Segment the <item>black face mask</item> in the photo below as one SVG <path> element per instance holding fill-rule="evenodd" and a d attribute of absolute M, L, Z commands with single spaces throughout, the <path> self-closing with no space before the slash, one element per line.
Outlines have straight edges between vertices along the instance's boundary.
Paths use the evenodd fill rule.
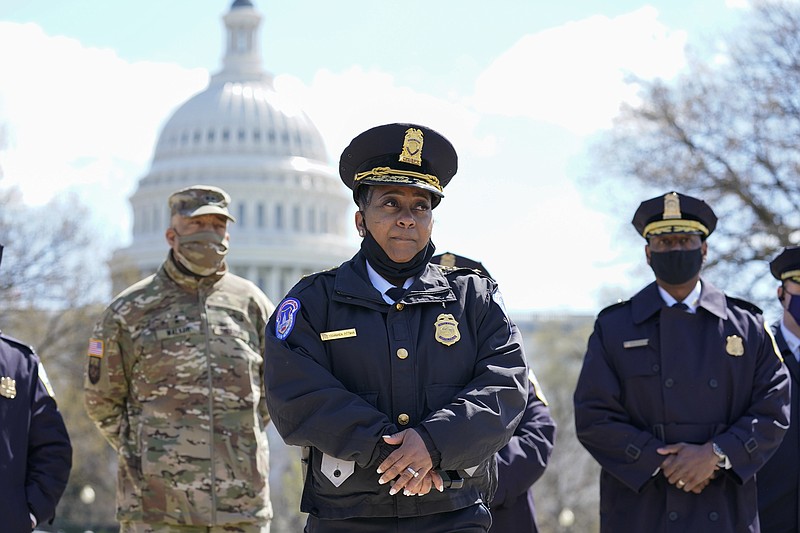
<path fill-rule="evenodd" d="M 702 266 L 703 257 L 701 248 L 686 251 L 680 250 L 665 252 L 653 252 L 651 249 L 650 258 L 650 265 L 657 278 L 669 284 L 676 285 L 684 283 L 690 280 L 699 273 Z"/>
<path fill-rule="evenodd" d="M 414 276 L 422 272 L 434 254 L 435 250 L 434 244 L 429 240 L 426 246 L 409 261 L 405 263 L 399 263 L 392 261 L 371 234 L 368 230 L 361 244 L 361 249 L 363 254 L 377 273 L 387 280 L 400 279 L 404 279 Z"/>
<path fill-rule="evenodd" d="M 792 317 L 799 326 L 800 324 L 800 295 L 795 295 L 791 294 L 787 293 L 784 288 L 784 298 L 788 295 L 790 299 L 787 310 Z"/>

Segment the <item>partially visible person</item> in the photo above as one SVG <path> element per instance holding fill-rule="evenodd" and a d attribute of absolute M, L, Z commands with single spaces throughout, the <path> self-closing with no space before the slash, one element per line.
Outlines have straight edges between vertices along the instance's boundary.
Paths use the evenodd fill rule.
<path fill-rule="evenodd" d="M 340 177 L 352 191 L 356 203 L 355 228 L 363 239 L 360 252 L 337 268 L 305 277 L 291 289 L 269 321 L 265 361 L 268 404 L 277 430 L 288 444 L 306 447 L 308 467 L 300 509 L 309 514 L 306 533 L 486 533 L 491 523 L 488 506 L 498 482 L 495 453 L 508 443 L 523 413 L 527 397 L 526 365 L 520 332 L 506 314 L 495 280 L 469 269 L 447 269 L 431 263 L 433 214 L 458 166 L 455 150 L 447 139 L 427 127 L 410 124 L 388 124 L 369 129 L 353 139 L 340 158 Z"/>
<path fill-rule="evenodd" d="M 491 533 L 538 533 L 533 490 L 533 485 L 543 474 L 546 468 L 555 443 L 556 431 L 556 424 L 551 415 L 546 398 L 529 363 L 528 401 L 522 418 L 508 444 L 496 454 L 498 469 L 498 486 L 490 507 L 492 518 Z M 470 268 L 491 276 L 481 262 L 448 252 L 432 257 L 431 262 L 447 266 L 461 268 Z"/>
<path fill-rule="evenodd" d="M 727 295 L 700 276 L 708 251 L 707 239 L 716 227 L 717 217 L 704 201 L 675 191 L 641 202 L 631 222 L 646 242 L 644 253 L 656 280 L 626 301 L 608 307 L 598 314 L 574 394 L 576 432 L 579 440 L 601 466 L 600 491 L 601 532 L 696 533 L 759 533 L 756 474 L 779 446 L 789 422 L 789 378 L 758 306 Z"/>
<path fill-rule="evenodd" d="M 107 308 L 95 327 L 89 346 L 84 386 L 86 411 L 118 454 L 117 515 L 122 533 L 269 532 L 272 513 L 268 488 L 269 456 L 265 430 L 269 420 L 263 389 L 264 370 L 263 357 L 265 324 L 274 306 L 254 284 L 229 272 L 225 260 L 229 245 L 228 222 L 234 220 L 229 211 L 230 196 L 220 188 L 197 184 L 174 192 L 169 198 L 170 224 L 165 233 L 169 252 L 159 271 L 121 292 Z"/>
<path fill-rule="evenodd" d="M 0 531 L 11 533 L 28 533 L 38 525 L 54 519 L 57 505 L 66 487 L 72 464 L 72 449 L 69 437 L 44 368 L 38 356 L 31 347 L 0 331 Z M 0 259 L 3 248 L 0 244 Z"/>
<path fill-rule="evenodd" d="M 771 326 L 773 334 L 791 378 L 791 419 L 788 430 L 781 444 L 775 453 L 758 473 L 758 491 L 759 515 L 762 533 L 797 533 L 800 529 L 800 386 L 800 365 L 797 360 L 800 356 L 800 247 L 787 247 L 769 263 L 771 274 L 781 283 L 777 288 L 777 296 L 783 310 L 781 318 Z"/>

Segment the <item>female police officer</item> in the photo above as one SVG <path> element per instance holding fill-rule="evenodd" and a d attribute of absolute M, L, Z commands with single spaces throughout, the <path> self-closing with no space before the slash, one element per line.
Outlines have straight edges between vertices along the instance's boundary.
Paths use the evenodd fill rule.
<path fill-rule="evenodd" d="M 276 427 L 287 443 L 304 447 L 308 467 L 300 509 L 309 514 L 307 532 L 484 532 L 491 525 L 487 507 L 497 482 L 493 455 L 510 439 L 526 403 L 526 368 L 520 333 L 506 315 L 494 281 L 471 270 L 447 268 L 428 263 L 433 254 L 431 211 L 443 197 L 442 189 L 457 171 L 457 156 L 451 144 L 436 131 L 412 124 L 389 124 L 370 129 L 353 139 L 340 158 L 340 176 L 353 193 L 358 207 L 354 222 L 363 239 L 360 252 L 338 268 L 305 277 L 289 292 L 268 324 L 265 371 L 267 402 Z"/>

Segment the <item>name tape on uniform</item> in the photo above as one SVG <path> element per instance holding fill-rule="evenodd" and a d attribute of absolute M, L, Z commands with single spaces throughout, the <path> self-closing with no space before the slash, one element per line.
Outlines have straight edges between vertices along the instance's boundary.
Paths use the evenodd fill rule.
<path fill-rule="evenodd" d="M 347 329 L 320 333 L 320 337 L 322 341 L 326 341 L 339 339 L 352 337 L 356 337 L 357 333 L 355 328 L 350 328 L 352 329 Z"/>

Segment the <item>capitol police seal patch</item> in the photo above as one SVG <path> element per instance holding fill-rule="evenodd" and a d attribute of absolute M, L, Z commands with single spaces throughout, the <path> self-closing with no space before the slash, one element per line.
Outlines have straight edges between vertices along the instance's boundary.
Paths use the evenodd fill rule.
<path fill-rule="evenodd" d="M 289 297 L 283 301 L 276 312 L 276 317 L 275 334 L 278 339 L 283 340 L 287 338 L 293 329 L 295 322 L 297 312 L 300 310 L 300 303 L 297 299 Z"/>

